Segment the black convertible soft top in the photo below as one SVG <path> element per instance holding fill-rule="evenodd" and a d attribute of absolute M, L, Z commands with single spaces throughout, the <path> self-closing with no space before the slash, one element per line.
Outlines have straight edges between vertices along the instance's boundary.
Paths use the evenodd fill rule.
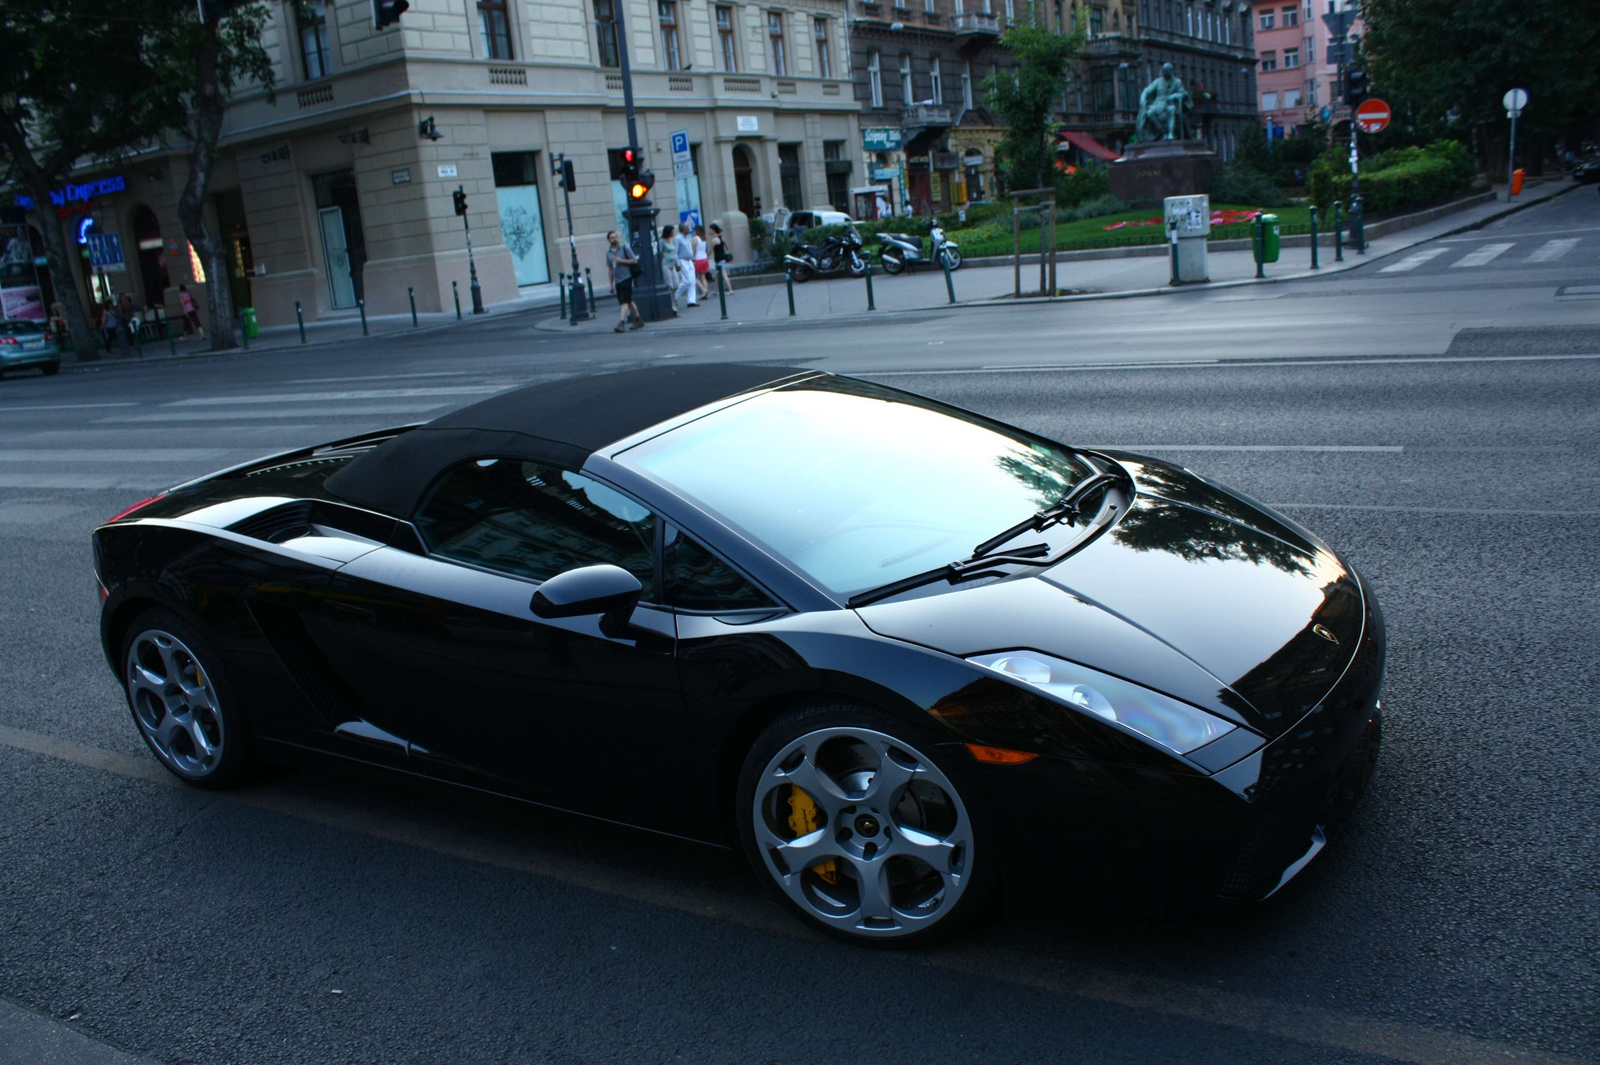
<path fill-rule="evenodd" d="M 398 436 L 354 460 L 328 478 L 326 489 L 352 503 L 397 517 L 409 518 L 438 473 L 461 461 L 487 455 L 528 458 L 578 469 L 594 451 L 662 422 L 715 401 L 813 372 L 799 368 L 727 364 L 709 364 L 662 367 L 579 377 L 512 390 L 448 414 Z"/>

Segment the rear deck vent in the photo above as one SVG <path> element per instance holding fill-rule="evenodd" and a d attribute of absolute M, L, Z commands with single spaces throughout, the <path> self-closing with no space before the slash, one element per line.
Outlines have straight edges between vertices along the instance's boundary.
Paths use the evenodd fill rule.
<path fill-rule="evenodd" d="M 233 524 L 228 530 L 250 538 L 272 542 L 279 542 L 309 530 L 312 501 L 303 500 L 274 507 Z"/>

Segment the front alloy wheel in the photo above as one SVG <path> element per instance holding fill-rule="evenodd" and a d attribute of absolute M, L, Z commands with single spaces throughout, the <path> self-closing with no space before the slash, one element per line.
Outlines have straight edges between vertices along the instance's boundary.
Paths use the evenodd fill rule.
<path fill-rule="evenodd" d="M 149 747 L 167 769 L 186 782 L 208 788 L 225 787 L 241 778 L 249 766 L 250 739 L 248 726 L 237 710 L 226 705 L 226 686 L 217 678 L 215 658 L 203 640 L 175 617 L 164 611 L 151 611 L 138 619 L 124 645 L 124 675 L 128 702 L 136 724 Z"/>
<path fill-rule="evenodd" d="M 795 910 L 828 930 L 858 941 L 899 940 L 924 936 L 951 920 L 972 893 L 976 858 L 974 825 L 957 786 L 923 749 L 887 731 L 855 724 L 811 728 L 782 743 L 742 792 L 747 803 L 746 842 L 761 870 Z"/>

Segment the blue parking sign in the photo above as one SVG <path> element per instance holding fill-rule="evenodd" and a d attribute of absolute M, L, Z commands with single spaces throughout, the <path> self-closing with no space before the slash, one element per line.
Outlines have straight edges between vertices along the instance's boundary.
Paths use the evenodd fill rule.
<path fill-rule="evenodd" d="M 690 147 L 689 134 L 685 129 L 671 133 L 671 141 L 672 153 L 675 159 L 680 157 L 687 158 L 690 153 Z"/>

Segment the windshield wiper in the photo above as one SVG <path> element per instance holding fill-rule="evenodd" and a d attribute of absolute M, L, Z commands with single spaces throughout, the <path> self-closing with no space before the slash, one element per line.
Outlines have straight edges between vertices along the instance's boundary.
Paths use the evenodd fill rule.
<path fill-rule="evenodd" d="M 993 553 L 976 553 L 972 556 L 859 593 L 847 600 L 847 608 L 856 608 L 938 580 L 958 581 L 971 579 L 989 572 L 999 566 L 1008 564 L 1046 566 L 1054 563 L 1056 559 L 1047 557 L 1050 552 L 1050 544 L 1036 543 Z"/>
<path fill-rule="evenodd" d="M 1093 491 L 1121 480 L 1118 475 L 1099 470 L 1077 483 L 1056 504 L 1009 528 L 974 547 L 973 557 L 984 556 L 1010 539 L 1024 532 L 1042 530 L 1052 524 L 1064 520 L 1069 524 L 1075 524 L 1078 518 L 1082 516 L 1082 505 Z"/>

